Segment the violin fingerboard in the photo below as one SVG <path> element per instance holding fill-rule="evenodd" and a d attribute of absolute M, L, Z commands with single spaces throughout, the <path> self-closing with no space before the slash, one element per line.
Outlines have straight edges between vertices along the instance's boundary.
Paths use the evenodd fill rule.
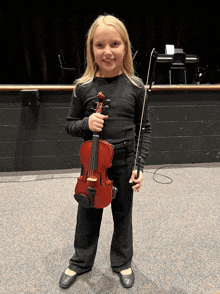
<path fill-rule="evenodd" d="M 96 170 L 97 168 L 98 149 L 99 141 L 99 136 L 97 132 L 94 132 L 93 135 L 92 146 L 90 159 L 89 168 L 91 170 Z"/>

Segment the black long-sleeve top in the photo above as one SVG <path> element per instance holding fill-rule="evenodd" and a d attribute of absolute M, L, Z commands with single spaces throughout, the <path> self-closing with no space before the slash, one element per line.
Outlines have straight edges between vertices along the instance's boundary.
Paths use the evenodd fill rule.
<path fill-rule="evenodd" d="M 68 134 L 81 137 L 85 140 L 91 140 L 93 133 L 89 130 L 88 120 L 90 115 L 95 112 L 94 107 L 95 109 L 94 101 L 98 101 L 97 96 L 98 92 L 104 92 L 105 98 L 110 100 L 110 104 L 109 108 L 103 109 L 103 113 L 108 115 L 103 128 L 99 134 L 100 138 L 114 145 L 125 141 L 136 140 L 137 143 L 145 91 L 143 83 L 138 81 L 140 88 L 136 86 L 127 78 L 125 74 L 124 74 L 111 78 L 101 78 L 95 77 L 91 83 L 85 85 L 79 84 L 72 96 L 70 108 L 65 128 Z M 146 101 L 145 112 L 145 131 L 143 135 L 141 167 L 143 171 L 143 166 L 148 154 L 150 143 L 151 133 L 151 129 L 148 112 L 148 101 Z"/>

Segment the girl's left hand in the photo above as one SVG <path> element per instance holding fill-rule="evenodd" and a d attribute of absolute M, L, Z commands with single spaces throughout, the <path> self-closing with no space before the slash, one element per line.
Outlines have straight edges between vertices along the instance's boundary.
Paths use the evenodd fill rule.
<path fill-rule="evenodd" d="M 141 187 L 141 183 L 143 179 L 143 174 L 141 170 L 139 173 L 139 178 L 137 178 L 137 170 L 133 170 L 132 173 L 132 175 L 129 181 L 129 183 L 135 183 L 135 185 L 133 185 L 132 190 L 133 188 L 135 192 L 139 192 L 139 191 Z"/>

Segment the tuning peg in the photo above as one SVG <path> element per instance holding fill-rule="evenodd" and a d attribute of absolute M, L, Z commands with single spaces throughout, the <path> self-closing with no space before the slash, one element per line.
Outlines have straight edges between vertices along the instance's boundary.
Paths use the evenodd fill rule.
<path fill-rule="evenodd" d="M 92 104 L 94 108 L 95 107 L 96 109 L 96 107 L 98 103 L 98 102 L 93 100 Z"/>
<path fill-rule="evenodd" d="M 108 115 L 109 107 L 110 109 L 109 105 L 104 105 L 102 109 L 102 113 L 105 115 Z"/>
<path fill-rule="evenodd" d="M 110 99 L 106 99 L 104 103 L 104 105 L 110 105 L 111 102 Z"/>
<path fill-rule="evenodd" d="M 92 101 L 92 105 L 91 109 L 92 111 L 96 111 L 97 106 L 98 102 L 94 100 Z"/>

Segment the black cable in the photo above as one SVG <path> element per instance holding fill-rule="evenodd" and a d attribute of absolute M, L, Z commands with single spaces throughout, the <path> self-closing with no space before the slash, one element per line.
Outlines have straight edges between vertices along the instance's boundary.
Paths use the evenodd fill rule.
<path fill-rule="evenodd" d="M 156 183 L 163 184 L 171 184 L 173 182 L 172 178 L 171 178 L 168 176 L 160 174 L 158 172 L 160 169 L 168 167 L 167 165 L 163 165 L 165 166 L 162 166 L 158 168 L 153 172 L 153 179 Z M 155 176 L 156 178 L 156 176 L 160 176 L 165 178 L 169 180 L 169 182 L 163 182 L 156 180 Z M 143 171 L 149 173 L 151 173 L 152 175 L 152 172 Z M 173 165 L 169 165 L 169 168 L 171 166 Z"/>
<path fill-rule="evenodd" d="M 173 182 L 172 178 L 168 177 L 170 176 L 162 175 L 157 173 L 160 169 L 165 168 L 168 166 L 163 166 L 155 170 L 154 174 L 153 175 L 153 180 L 158 183 L 163 184 L 171 184 Z M 170 181 L 166 183 L 167 182 L 161 182 L 156 180 L 155 177 L 157 175 L 164 177 Z"/>

